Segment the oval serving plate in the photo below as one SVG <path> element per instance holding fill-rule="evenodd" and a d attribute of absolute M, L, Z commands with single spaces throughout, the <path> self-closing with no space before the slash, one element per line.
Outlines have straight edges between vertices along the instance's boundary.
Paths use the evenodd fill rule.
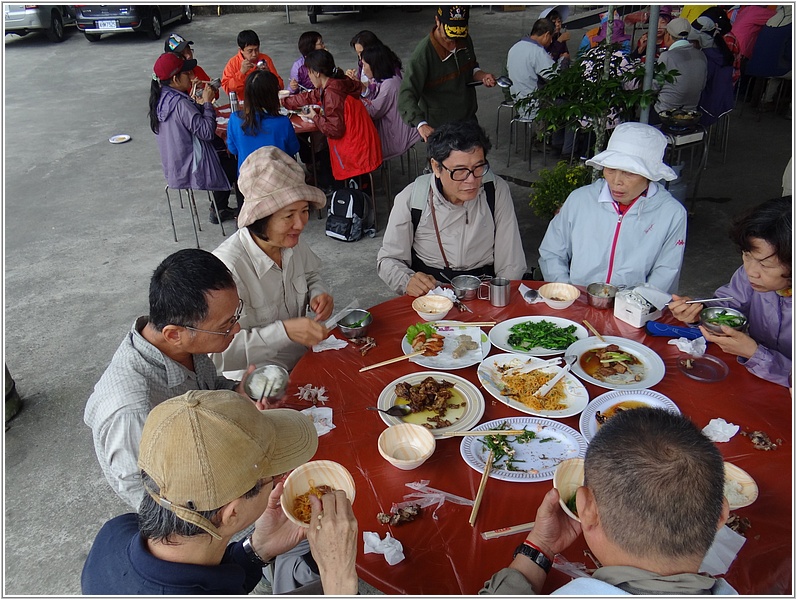
<path fill-rule="evenodd" d="M 121 144 L 131 140 L 131 136 L 126 134 L 118 134 L 120 135 L 115 135 L 109 138 L 109 142 L 113 144 Z"/>
<path fill-rule="evenodd" d="M 409 359 L 408 361 L 429 369 L 442 370 L 457 370 L 479 364 L 489 353 L 492 347 L 487 334 L 477 327 L 468 327 L 467 323 L 451 322 L 440 325 L 431 324 L 444 338 L 444 347 L 442 352 L 435 356 L 420 356 Z M 470 351 L 458 358 L 453 357 L 452 352 L 458 345 L 454 338 L 463 334 L 469 334 L 474 341 L 480 340 L 480 348 Z M 404 335 L 401 342 L 401 349 L 404 354 L 411 354 L 414 350 Z"/>
<path fill-rule="evenodd" d="M 642 390 L 618 390 L 607 392 L 593 399 L 581 414 L 579 421 L 579 429 L 586 440 L 591 441 L 597 433 L 599 426 L 594 415 L 599 411 L 604 412 L 614 406 L 623 402 L 638 402 L 654 408 L 663 408 L 673 413 L 680 414 L 680 410 L 670 398 L 653 390 L 644 389 Z"/>
<path fill-rule="evenodd" d="M 575 361 L 571 369 L 578 377 L 584 381 L 609 390 L 640 390 L 649 388 L 660 382 L 665 373 L 665 366 L 663 360 L 656 352 L 640 343 L 620 337 L 603 335 L 605 342 L 601 342 L 598 338 L 594 336 L 579 340 L 570 346 L 565 353 L 565 357 L 576 355 L 579 360 Z M 580 365 L 580 358 L 585 352 L 599 348 L 602 348 L 610 344 L 615 344 L 623 351 L 635 356 L 640 362 L 644 368 L 644 375 L 642 380 L 628 383 L 611 383 L 597 379 L 587 374 Z"/>
<path fill-rule="evenodd" d="M 448 419 L 453 424 L 445 427 L 430 429 L 434 436 L 439 439 L 446 431 L 466 431 L 476 425 L 483 415 L 485 408 L 484 397 L 476 386 L 469 381 L 461 377 L 447 373 L 430 371 L 425 371 L 399 377 L 384 388 L 377 401 L 377 407 L 385 410 L 397 403 L 398 398 L 395 392 L 396 385 L 400 383 L 407 383 L 411 385 L 416 385 L 428 377 L 432 377 L 438 381 L 445 380 L 453 383 L 458 397 L 453 402 L 465 402 L 466 406 L 453 409 L 448 409 L 444 418 Z M 427 418 L 434 415 L 431 410 L 418 413 L 414 413 L 404 417 L 394 417 L 381 412 L 378 414 L 388 426 L 403 423 L 414 423 L 420 425 L 427 423 Z"/>
<path fill-rule="evenodd" d="M 516 443 L 513 436 L 507 436 L 510 444 L 515 451 L 516 470 L 503 469 L 505 457 L 496 461 L 489 477 L 501 480 L 519 482 L 535 482 L 551 480 L 559 463 L 570 458 L 582 458 L 586 455 L 587 442 L 577 431 L 559 422 L 535 417 L 510 417 L 481 424 L 473 431 L 496 429 L 506 422 L 510 429 L 526 429 L 535 433 L 536 437 L 526 443 Z M 478 472 L 483 473 L 489 453 L 482 441 L 483 437 L 471 436 L 463 438 L 460 447 L 460 451 L 465 463 Z"/>
<path fill-rule="evenodd" d="M 527 364 L 532 365 L 547 362 L 543 359 L 522 354 L 509 353 L 494 355 L 484 360 L 478 367 L 477 374 L 484 389 L 497 399 L 508 406 L 527 414 L 545 417 L 554 419 L 574 416 L 580 413 L 587 407 L 589 396 L 585 386 L 575 377 L 569 373 L 563 379 L 564 383 L 567 408 L 560 410 L 542 410 L 538 411 L 508 396 L 502 395 L 503 384 L 501 380 L 502 376 L 496 367 L 503 366 L 519 366 Z M 556 374 L 563 369 L 561 367 L 550 366 L 540 369 L 544 373 Z"/>
<path fill-rule="evenodd" d="M 533 322 L 548 321 L 559 327 L 563 328 L 572 325 L 577 326 L 574 334 L 579 340 L 587 338 L 589 334 L 583 326 L 573 321 L 559 317 L 547 316 L 526 316 L 509 319 L 498 324 L 491 329 L 489 336 L 491 342 L 495 346 L 506 352 L 523 354 L 540 357 L 553 356 L 564 353 L 566 350 L 561 350 L 538 347 L 533 348 L 527 351 L 518 350 L 509 345 L 508 340 L 510 333 L 510 328 L 518 324 L 528 322 Z"/>
<path fill-rule="evenodd" d="M 724 461 L 726 485 L 729 480 L 742 488 L 737 490 L 740 495 L 744 497 L 744 502 L 733 502 L 728 498 L 730 510 L 733 510 L 745 507 L 750 505 L 757 499 L 759 491 L 756 482 L 747 472 L 735 465 Z"/>

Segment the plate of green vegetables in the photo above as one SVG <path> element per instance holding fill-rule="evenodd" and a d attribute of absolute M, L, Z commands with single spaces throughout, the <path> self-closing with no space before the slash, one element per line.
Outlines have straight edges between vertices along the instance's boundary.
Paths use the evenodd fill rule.
<path fill-rule="evenodd" d="M 489 337 L 493 345 L 507 352 L 519 353 L 540 357 L 553 356 L 564 353 L 565 349 L 578 340 L 587 338 L 589 334 L 583 326 L 573 321 L 563 318 L 548 316 L 527 316 L 510 319 L 498 324 L 491 329 Z"/>

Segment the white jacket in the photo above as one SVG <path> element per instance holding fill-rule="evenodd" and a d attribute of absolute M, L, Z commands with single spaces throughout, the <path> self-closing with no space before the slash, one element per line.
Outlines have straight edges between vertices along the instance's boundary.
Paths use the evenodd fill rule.
<path fill-rule="evenodd" d="M 227 266 L 232 273 L 244 306 L 240 320 L 241 330 L 235 335 L 231 344 L 223 353 L 210 355 L 219 371 L 232 371 L 246 369 L 248 365 L 279 364 L 290 371 L 306 351 L 307 347 L 289 340 L 282 321 L 305 316 L 308 303 L 314 296 L 329 292 L 319 273 L 321 261 L 301 239 L 296 247 L 282 250 L 282 270 L 278 267 L 253 240 L 245 226 L 232 235 L 213 251 Z"/>
<path fill-rule="evenodd" d="M 539 263 L 545 281 L 587 285 L 594 282 L 631 285 L 648 282 L 662 291 L 677 292 L 686 239 L 686 209 L 658 184 L 650 183 L 647 196 L 640 197 L 621 219 L 605 180 L 602 179 L 572 192 L 550 224 L 539 248 Z"/>

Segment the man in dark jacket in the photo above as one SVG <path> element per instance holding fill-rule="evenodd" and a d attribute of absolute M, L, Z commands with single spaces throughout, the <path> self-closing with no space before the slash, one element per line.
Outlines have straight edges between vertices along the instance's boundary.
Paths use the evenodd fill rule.
<path fill-rule="evenodd" d="M 408 124 L 417 128 L 424 141 L 439 126 L 450 121 L 475 119 L 478 106 L 474 87 L 467 87 L 468 82 L 480 81 L 488 88 L 496 85 L 495 76 L 480 69 L 477 61 L 472 40 L 468 34 L 469 7 L 461 5 L 438 7 L 435 19 L 435 26 L 427 38 L 418 44 L 406 65 L 405 75 L 399 94 L 399 110 L 403 120 Z"/>

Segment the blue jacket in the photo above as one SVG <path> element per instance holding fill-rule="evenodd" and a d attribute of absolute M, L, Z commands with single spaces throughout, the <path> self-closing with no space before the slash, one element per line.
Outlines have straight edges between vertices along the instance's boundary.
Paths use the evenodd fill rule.
<path fill-rule="evenodd" d="M 212 144 L 216 129 L 216 120 L 215 111 L 210 101 L 201 107 L 191 100 L 188 95 L 169 86 L 163 86 L 157 108 L 157 116 L 159 123 L 159 132 L 156 137 L 161 156 L 164 175 L 169 186 L 174 189 L 217 190 L 230 190 L 231 186 L 223 170 L 217 153 Z"/>
<path fill-rule="evenodd" d="M 243 163 L 248 156 L 259 148 L 267 146 L 274 146 L 282 150 L 288 155 L 293 156 L 299 152 L 299 142 L 289 118 L 285 116 L 274 116 L 263 113 L 259 117 L 259 131 L 253 135 L 243 131 L 243 119 L 240 111 L 230 115 L 227 133 L 227 145 L 229 152 L 237 157 L 239 171 Z"/>
<path fill-rule="evenodd" d="M 170 562 L 154 557 L 147 548 L 146 541 L 139 533 L 136 513 L 128 513 L 116 517 L 105 523 L 95 539 L 84 565 L 81 578 L 81 593 L 88 595 L 233 595 L 250 594 L 262 577 L 262 570 L 248 558 L 240 542 L 229 544 L 219 565 L 211 566 Z"/>

